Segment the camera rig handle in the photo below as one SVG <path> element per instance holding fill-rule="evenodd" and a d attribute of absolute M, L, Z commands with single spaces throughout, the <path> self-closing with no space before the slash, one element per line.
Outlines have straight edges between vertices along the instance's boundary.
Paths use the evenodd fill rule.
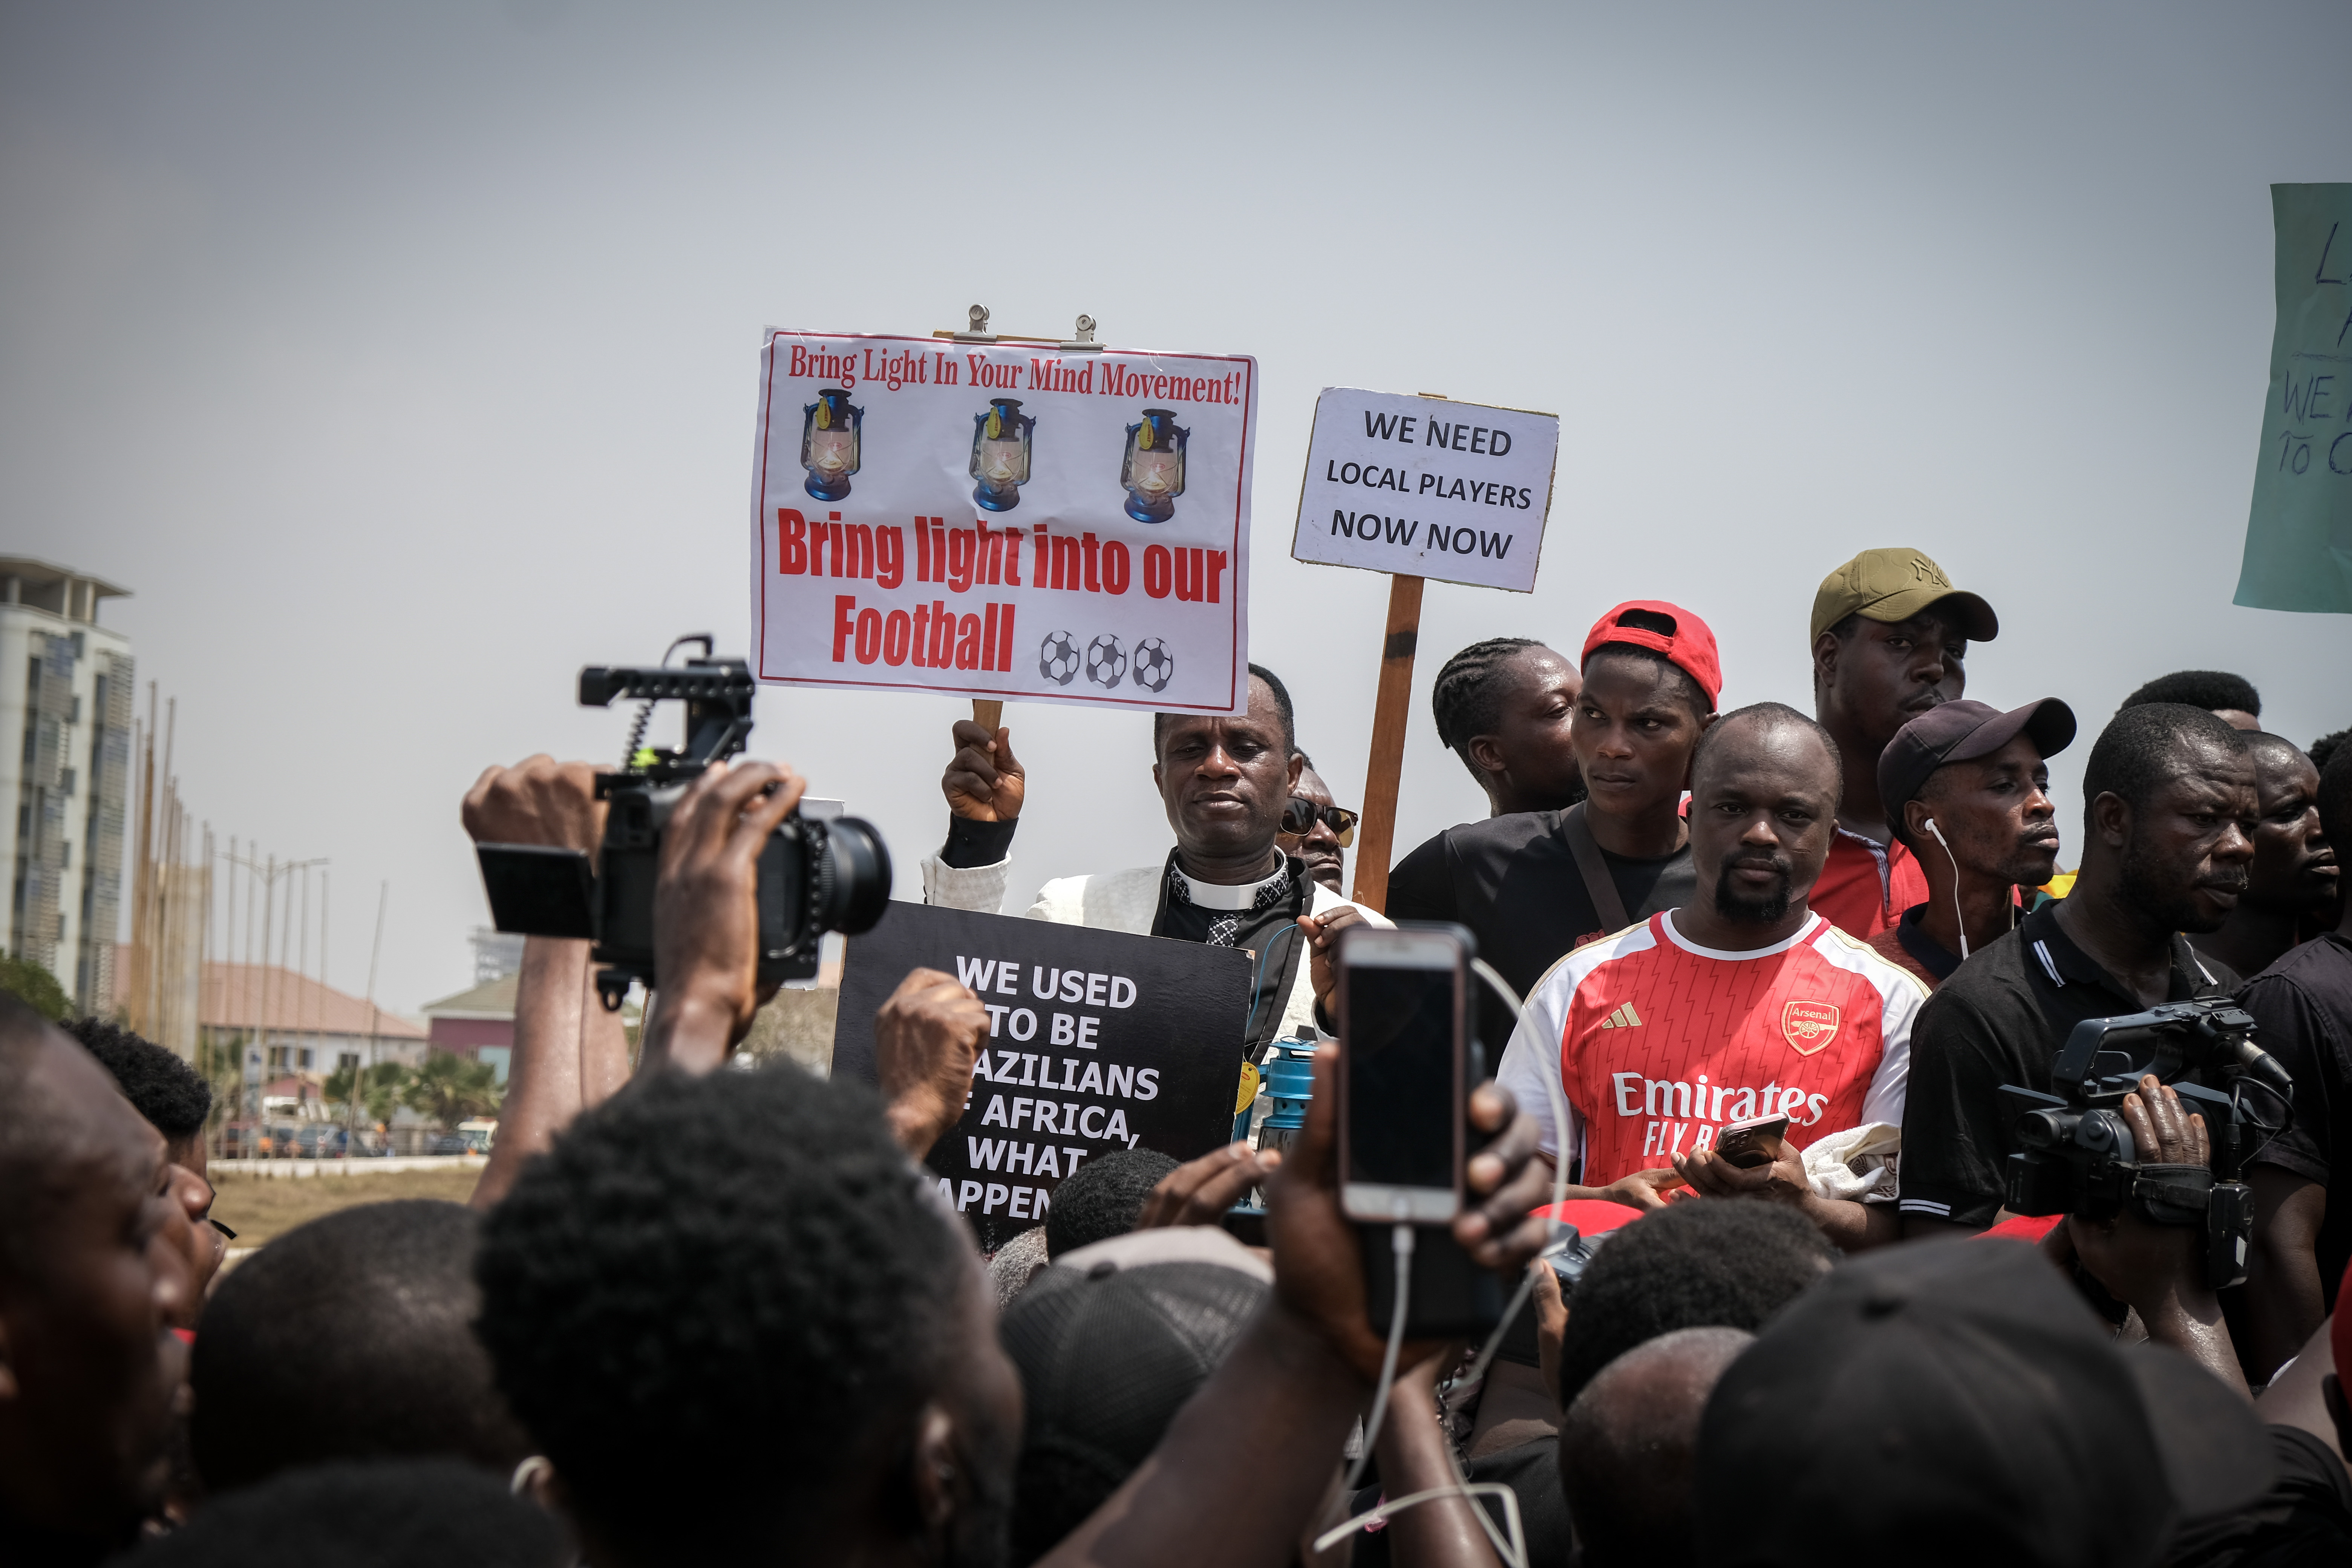
<path fill-rule="evenodd" d="M 648 705 L 633 733 L 627 765 L 649 782 L 661 783 L 698 773 L 709 764 L 742 752 L 751 727 L 751 712 L 756 684 L 744 659 L 703 658 L 688 659 L 683 666 L 583 668 L 579 679 L 579 701 L 583 707 L 607 707 L 617 698 L 639 700 Z M 685 745 L 678 751 L 660 753 L 644 769 L 635 768 L 635 752 L 653 702 L 681 700 L 687 704 Z"/>
<path fill-rule="evenodd" d="M 2254 1044 L 2255 1020 L 2228 998 L 2206 998 L 2162 1005 L 2137 1014 L 2085 1020 L 2076 1025 L 2051 1068 L 2052 1084 L 2063 1094 L 2071 1091 L 2093 1100 L 2130 1091 L 2143 1074 L 2152 1074 L 2168 1085 L 2201 1068 L 2247 1074 L 2283 1096 L 2292 1095 L 2292 1079 L 2282 1063 Z M 2137 1060 L 2120 1047 L 2146 1046 L 2144 1060 Z"/>

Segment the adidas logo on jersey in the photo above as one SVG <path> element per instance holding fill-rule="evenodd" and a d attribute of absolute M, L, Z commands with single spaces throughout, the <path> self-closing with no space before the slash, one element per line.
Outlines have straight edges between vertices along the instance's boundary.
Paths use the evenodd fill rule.
<path fill-rule="evenodd" d="M 1643 1023 L 1631 1004 L 1627 1003 L 1620 1006 L 1604 1019 L 1600 1026 L 1604 1029 L 1639 1026 Z"/>

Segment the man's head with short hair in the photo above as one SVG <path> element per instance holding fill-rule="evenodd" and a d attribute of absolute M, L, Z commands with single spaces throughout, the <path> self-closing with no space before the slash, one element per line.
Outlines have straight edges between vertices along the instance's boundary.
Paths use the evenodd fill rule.
<path fill-rule="evenodd" d="M 2352 748 L 2337 748 L 2322 768 L 2315 799 L 2323 833 L 2337 847 L 2352 847 Z M 2347 851 L 2339 847 L 2339 860 Z"/>
<path fill-rule="evenodd" d="M 489 1361 L 471 1329 L 480 1300 L 472 1275 L 482 1216 L 463 1205 L 432 1200 L 398 1200 L 356 1205 L 301 1226 L 278 1237 L 225 1278 L 205 1310 L 193 1358 L 193 1451 L 199 1471 L 213 1492 L 250 1486 L 284 1470 L 329 1460 L 445 1456 L 467 1460 L 504 1475 L 531 1451 L 530 1441 L 498 1394 Z"/>
<path fill-rule="evenodd" d="M 2149 680 L 2126 698 L 2117 711 L 2149 704 L 2179 704 L 2210 710 L 2233 728 L 2246 731 L 2259 731 L 2262 705 L 2258 691 L 2244 677 L 2227 672 L 2210 670 L 2182 670 Z"/>
<path fill-rule="evenodd" d="M 1053 1258 L 1097 1241 L 1134 1231 L 1142 1208 L 1156 1184 L 1180 1163 L 1171 1156 L 1151 1149 L 1116 1150 L 1091 1158 L 1055 1185 L 1045 1225 L 1047 1256 Z"/>
<path fill-rule="evenodd" d="M 1439 669 L 1431 699 L 1438 740 L 1456 753 L 1489 798 L 1491 815 L 1564 808 L 1585 797 L 1569 731 L 1582 680 L 1573 663 L 1535 638 L 1500 637 L 1477 642 L 1457 652 Z"/>
<path fill-rule="evenodd" d="M 1720 1327 L 1753 1331 L 1827 1273 L 1837 1255 L 1817 1226 L 1788 1208 L 1756 1201 L 1699 1200 L 1675 1204 L 1615 1230 L 1595 1254 L 1578 1284 L 1560 1352 L 1559 1396 L 1563 1408 L 1572 1405 L 1601 1368 L 1637 1345 L 1685 1328 Z"/>
<path fill-rule="evenodd" d="M 1018 1379 L 996 1341 L 994 1313 L 968 1237 L 892 1140 L 870 1089 L 781 1067 L 755 1072 L 656 1077 L 580 1117 L 488 1215 L 477 1270 L 483 1296 L 478 1328 L 509 1405 L 553 1463 L 556 1488 L 608 1563 L 766 1558 L 791 1545 L 812 1562 L 902 1552 L 983 1566 L 1003 1561 L 1020 1421 Z"/>
<path fill-rule="evenodd" d="M 1671 1331 L 1628 1351 L 1601 1369 L 1569 1407 L 1559 1430 L 1559 1466 L 1581 1563 L 1592 1568 L 1660 1562 L 1696 1562 L 1694 1474 L 1701 1418 L 1708 1397 L 1724 1371 L 1754 1340 L 1751 1332 L 1733 1327 L 1699 1327 Z"/>
<path fill-rule="evenodd" d="M 143 1121 L 84 1048 L 13 996 L 0 996 L 0 1531 L 36 1530 L 75 1540 L 98 1552 L 126 1543 L 160 1500 L 168 1473 L 164 1445 L 185 1352 L 166 1327 L 191 1288 L 184 1258 L 162 1239 L 172 1213 L 163 1136 Z"/>
<path fill-rule="evenodd" d="M 1837 746 L 1823 725 L 1783 704 L 1767 701 L 1724 714 L 1697 740 L 1691 760 L 1690 845 L 1697 884 L 1695 898 L 1721 920 L 1737 925 L 1772 927 L 1782 921 L 1808 898 L 1827 860 L 1843 784 Z"/>
<path fill-rule="evenodd" d="M 176 1531 L 152 1540 L 123 1561 L 123 1568 L 250 1568 L 254 1564 L 330 1564 L 341 1568 L 562 1568 L 572 1560 L 559 1525 L 542 1509 L 511 1495 L 504 1479 L 463 1464 L 446 1460 L 383 1460 L 364 1463 L 331 1462 L 288 1474 L 229 1497 L 212 1500 Z"/>
<path fill-rule="evenodd" d="M 1299 752 L 1300 770 L 1291 791 L 1291 799 L 1304 801 L 1318 813 L 1304 833 L 1279 833 L 1276 843 L 1285 854 L 1298 856 L 1307 867 L 1307 875 L 1336 894 L 1341 892 L 1345 846 L 1319 813 L 1338 805 L 1329 786 L 1316 769 L 1310 756 Z"/>
<path fill-rule="evenodd" d="M 109 1073 L 132 1107 L 165 1139 L 166 1156 L 172 1164 L 172 1195 L 180 1212 L 169 1225 L 170 1238 L 187 1258 L 192 1287 L 173 1326 L 192 1329 L 207 1290 L 226 1257 L 226 1235 L 207 1222 L 216 1194 L 208 1177 L 204 1131 L 212 1101 L 212 1087 L 177 1055 L 121 1026 L 92 1016 L 62 1025 Z"/>
<path fill-rule="evenodd" d="M 91 1016 L 62 1026 L 111 1074 L 126 1099 L 165 1138 L 170 1157 L 178 1163 L 201 1172 L 204 1163 L 203 1134 L 212 1106 L 213 1088 L 190 1065 L 174 1053 L 110 1022 Z"/>
<path fill-rule="evenodd" d="M 1154 718 L 1155 761 L 1152 773 L 1183 861 L 1195 868 L 1258 862 L 1272 858 L 1284 810 L 1303 763 L 1296 744 L 1295 716 L 1287 691 L 1271 672 L 1252 665 L 1247 711 L 1240 715 L 1159 713 Z"/>
<path fill-rule="evenodd" d="M 2332 757 L 2340 750 L 2347 737 L 2352 737 L 2352 729 L 2336 731 L 2318 737 L 2305 749 L 2313 764 L 2324 772 Z"/>
<path fill-rule="evenodd" d="M 2085 764 L 2085 858 L 2074 892 L 2109 900 L 2155 932 L 2218 931 L 2246 889 L 2252 847 L 2249 834 L 2258 815 L 2255 768 L 2245 736 L 2206 709 L 2174 702 L 2126 706 L 2115 716 L 2095 743 Z"/>
<path fill-rule="evenodd" d="M 2259 817 L 2252 837 L 2254 850 L 2243 907 L 2298 918 L 2315 917 L 2334 909 L 2339 892 L 2339 854 L 2323 827 L 2318 806 L 2320 774 L 2309 757 L 2282 736 L 2254 731 L 2246 737 L 2255 764 Z"/>

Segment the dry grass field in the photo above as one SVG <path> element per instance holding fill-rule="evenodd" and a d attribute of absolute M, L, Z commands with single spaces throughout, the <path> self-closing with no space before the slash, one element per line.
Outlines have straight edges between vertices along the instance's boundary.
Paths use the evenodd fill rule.
<path fill-rule="evenodd" d="M 428 1198 L 464 1202 L 470 1194 L 480 1174 L 477 1168 L 418 1171 L 350 1176 L 330 1175 L 302 1179 L 262 1177 L 234 1172 L 220 1172 L 215 1178 L 217 1195 L 213 1213 L 237 1234 L 230 1247 L 238 1252 L 259 1246 L 298 1226 L 350 1205 L 402 1198 Z"/>

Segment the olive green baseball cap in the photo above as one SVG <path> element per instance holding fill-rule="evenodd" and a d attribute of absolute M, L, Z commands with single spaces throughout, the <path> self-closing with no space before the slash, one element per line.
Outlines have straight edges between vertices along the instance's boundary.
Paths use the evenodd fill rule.
<path fill-rule="evenodd" d="M 1811 640 L 1853 614 L 1885 623 L 1905 621 L 1933 605 L 1941 605 L 1969 640 L 1986 641 L 1998 637 L 1999 620 L 1990 605 L 1977 595 L 1956 589 L 1943 570 L 1927 555 L 1910 547 L 1865 550 L 1828 575 L 1819 586 L 1811 616 Z"/>

